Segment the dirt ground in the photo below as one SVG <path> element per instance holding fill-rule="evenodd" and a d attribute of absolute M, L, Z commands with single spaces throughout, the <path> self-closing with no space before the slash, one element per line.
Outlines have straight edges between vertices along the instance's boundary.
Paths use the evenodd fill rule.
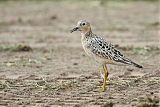
<path fill-rule="evenodd" d="M 38 2 L 34 1 L 28 2 L 20 2 L 0 2 L 0 84 L 0 107 L 34 106 L 57 107 L 126 107 L 159 107 L 160 85 L 160 36 L 158 32 L 160 29 L 160 23 L 158 19 L 158 2 L 147 2 L 143 1 L 135 2 L 111 2 L 101 3 L 98 1 L 86 2 L 66 1 L 42 1 Z M 100 82 L 101 80 L 99 72 L 103 68 L 93 60 L 88 57 L 83 51 L 80 40 L 81 37 L 79 32 L 70 34 L 69 30 L 75 26 L 78 20 L 85 19 L 90 21 L 93 27 L 93 32 L 101 35 L 107 40 L 118 46 L 122 50 L 124 54 L 138 63 L 143 65 L 144 69 L 140 69 L 130 66 L 117 66 L 109 65 L 110 79 L 110 86 L 108 85 L 106 92 L 100 92 Z"/>

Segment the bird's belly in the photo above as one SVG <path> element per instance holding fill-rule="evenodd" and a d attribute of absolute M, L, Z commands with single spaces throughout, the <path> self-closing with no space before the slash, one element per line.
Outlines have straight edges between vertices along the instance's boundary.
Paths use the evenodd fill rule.
<path fill-rule="evenodd" d="M 87 47 L 83 46 L 83 48 L 86 54 L 91 57 L 95 57 L 94 56 L 93 52 L 89 49 Z"/>
<path fill-rule="evenodd" d="M 104 64 L 104 63 L 109 64 L 113 64 L 113 61 L 109 59 L 100 57 L 95 55 L 94 58 L 97 62 Z"/>

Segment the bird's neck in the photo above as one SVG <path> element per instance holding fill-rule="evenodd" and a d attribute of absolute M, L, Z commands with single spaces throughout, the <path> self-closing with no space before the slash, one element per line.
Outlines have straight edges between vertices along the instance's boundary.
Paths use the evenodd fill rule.
<path fill-rule="evenodd" d="M 83 42 L 91 38 L 93 34 L 91 30 L 87 32 L 81 32 L 81 41 Z"/>
<path fill-rule="evenodd" d="M 87 37 L 92 35 L 92 33 L 91 29 L 87 31 L 81 31 L 81 35 Z"/>

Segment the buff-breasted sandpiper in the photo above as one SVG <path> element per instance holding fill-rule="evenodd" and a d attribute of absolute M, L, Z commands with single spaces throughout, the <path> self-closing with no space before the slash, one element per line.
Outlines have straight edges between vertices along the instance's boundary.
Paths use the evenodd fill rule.
<path fill-rule="evenodd" d="M 81 33 L 81 40 L 83 48 L 87 55 L 93 58 L 98 62 L 101 64 L 102 64 L 104 72 L 103 77 L 103 81 L 102 90 L 105 91 L 106 89 L 106 81 L 109 81 L 108 77 L 109 73 L 108 74 L 107 64 L 113 64 L 120 65 L 118 64 L 130 65 L 134 65 L 135 67 L 142 68 L 142 66 L 137 64 L 126 57 L 117 49 L 111 43 L 106 41 L 106 40 L 101 37 L 97 35 L 92 32 L 91 27 L 89 22 L 85 20 L 80 20 L 79 22 L 78 20 L 77 26 L 71 30 L 71 33 L 75 31 L 80 31 Z"/>

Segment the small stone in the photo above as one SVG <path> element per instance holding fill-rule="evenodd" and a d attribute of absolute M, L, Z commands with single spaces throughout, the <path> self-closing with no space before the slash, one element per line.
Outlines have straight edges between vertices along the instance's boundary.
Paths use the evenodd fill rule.
<path fill-rule="evenodd" d="M 73 65 L 77 65 L 79 64 L 75 62 L 74 64 L 73 62 Z"/>

